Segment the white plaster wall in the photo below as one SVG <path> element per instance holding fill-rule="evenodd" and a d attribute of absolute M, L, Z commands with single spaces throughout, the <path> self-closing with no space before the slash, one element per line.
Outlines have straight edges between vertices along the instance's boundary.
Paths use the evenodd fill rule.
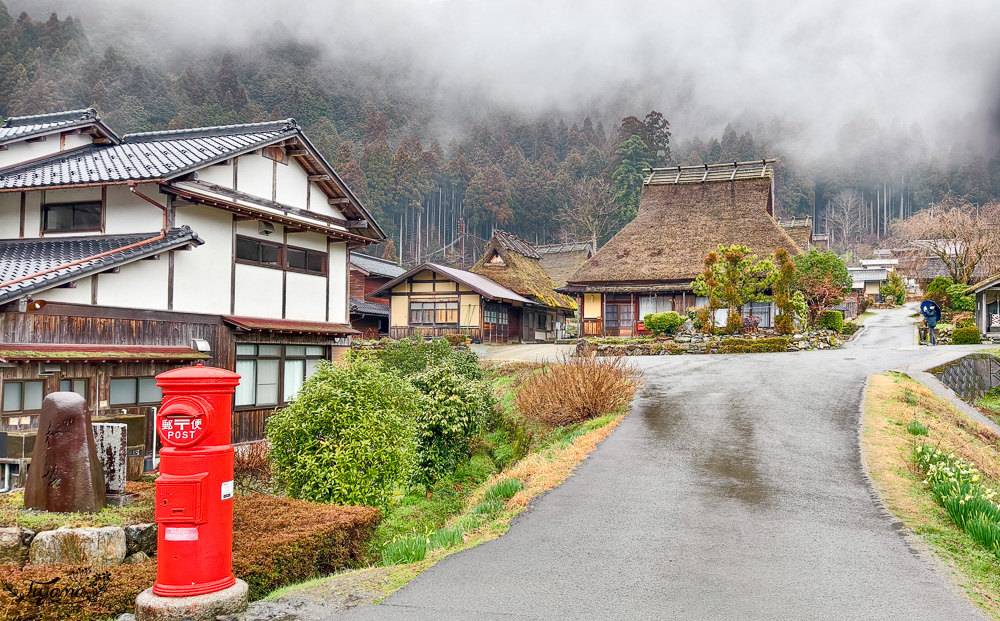
<path fill-rule="evenodd" d="M 76 281 L 76 288 L 59 288 L 51 289 L 31 295 L 35 299 L 44 300 L 48 302 L 57 302 L 83 304 L 91 304 L 91 283 L 92 277 L 86 277 Z"/>
<path fill-rule="evenodd" d="M 49 203 L 59 203 L 89 201 L 101 201 L 102 191 L 100 187 L 92 187 L 90 188 L 76 188 L 44 191 L 44 202 Z"/>
<path fill-rule="evenodd" d="M 18 238 L 20 233 L 20 193 L 16 192 L 10 193 L 0 193 L 0 239 L 9 239 Z"/>
<path fill-rule="evenodd" d="M 301 233 L 289 233 L 288 238 L 288 245 L 322 251 L 326 251 L 327 241 L 326 236 L 322 234 L 307 232 Z"/>
<path fill-rule="evenodd" d="M 286 164 L 279 163 L 275 169 L 276 185 L 276 201 L 296 208 L 307 209 L 306 194 L 309 183 L 307 174 L 300 165 L 297 158 L 288 157 L 290 161 Z"/>
<path fill-rule="evenodd" d="M 235 315 L 274 318 L 282 318 L 282 270 L 248 265 L 236 264 Z"/>
<path fill-rule="evenodd" d="M 162 253 L 159 260 L 140 260 L 121 266 L 119 273 L 104 273 L 98 275 L 98 305 L 103 306 L 146 309 L 153 310 L 167 310 L 168 276 L 168 262 L 167 253 Z"/>
<path fill-rule="evenodd" d="M 318 321 L 326 321 L 326 289 L 327 281 L 325 277 L 294 272 L 287 272 L 286 293 L 287 299 L 285 317 L 291 319 Z"/>
<path fill-rule="evenodd" d="M 143 232 L 155 232 L 161 230 L 163 223 L 163 211 L 145 201 L 128 190 L 127 186 L 107 186 L 107 200 L 105 208 L 105 234 L 123 234 Z M 159 193 L 156 184 L 139 184 L 135 190 L 152 199 L 161 205 L 166 205 L 166 196 Z"/>
<path fill-rule="evenodd" d="M 216 165 L 208 166 L 197 170 L 199 180 L 229 188 L 233 187 L 233 164 L 218 164 Z"/>
<path fill-rule="evenodd" d="M 330 243 L 329 263 L 330 285 L 330 312 L 329 321 L 335 323 L 345 323 L 349 322 L 348 301 L 348 290 L 349 270 L 346 242 Z"/>
<path fill-rule="evenodd" d="M 38 191 L 26 192 L 25 207 L 25 237 L 29 238 L 39 237 L 41 230 L 41 200 L 42 192 Z"/>
<path fill-rule="evenodd" d="M 4 167 L 41 157 L 60 151 L 59 133 L 47 136 L 46 140 L 42 142 L 35 142 L 31 143 L 23 141 L 9 144 L 7 151 L 0 151 L 0 167 Z"/>
<path fill-rule="evenodd" d="M 68 134 L 65 138 L 64 150 L 72 149 L 87 145 L 92 144 L 93 140 L 92 136 L 84 134 Z"/>
<path fill-rule="evenodd" d="M 345 217 L 341 211 L 328 203 L 329 198 L 316 182 L 310 182 L 310 204 L 309 209 L 316 212 L 338 218 L 343 218 Z"/>
<path fill-rule="evenodd" d="M 272 186 L 274 162 L 258 154 L 251 153 L 240 157 L 238 163 L 237 190 L 268 199 L 272 199 Z"/>
<path fill-rule="evenodd" d="M 188 225 L 206 242 L 190 251 L 174 251 L 174 298 L 173 311 L 218 314 L 229 314 L 231 309 L 231 284 L 233 257 L 232 236 L 232 214 L 218 209 L 201 205 L 177 206 L 175 220 L 177 226 Z"/>

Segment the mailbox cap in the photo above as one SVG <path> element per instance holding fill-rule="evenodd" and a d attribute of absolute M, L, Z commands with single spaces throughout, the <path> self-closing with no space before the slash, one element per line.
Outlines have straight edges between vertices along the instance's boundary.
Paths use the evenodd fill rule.
<path fill-rule="evenodd" d="M 169 383 L 214 383 L 224 385 L 238 385 L 241 376 L 231 371 L 221 368 L 204 366 L 200 363 L 194 366 L 183 367 L 170 370 L 155 376 L 160 385 L 165 382 Z"/>

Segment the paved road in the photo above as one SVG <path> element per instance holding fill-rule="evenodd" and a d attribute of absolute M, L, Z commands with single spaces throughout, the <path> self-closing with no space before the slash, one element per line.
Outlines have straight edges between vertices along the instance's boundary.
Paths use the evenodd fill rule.
<path fill-rule="evenodd" d="M 979 613 L 927 562 L 913 553 L 875 499 L 861 468 L 857 439 L 859 407 L 866 375 L 920 360 L 936 350 L 915 347 L 906 310 L 896 310 L 874 316 L 866 333 L 851 347 L 838 351 L 730 356 L 681 356 L 637 359 L 647 375 L 647 386 L 622 425 L 567 482 L 539 499 L 502 538 L 445 559 L 378 606 L 355 609 L 342 617 L 349 620 L 584 619 L 947 619 L 981 619 Z"/>

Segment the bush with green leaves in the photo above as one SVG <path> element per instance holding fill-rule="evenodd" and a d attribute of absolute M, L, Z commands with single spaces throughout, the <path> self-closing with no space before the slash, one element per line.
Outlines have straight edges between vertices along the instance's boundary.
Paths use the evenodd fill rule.
<path fill-rule="evenodd" d="M 947 288 L 946 292 L 950 306 L 953 310 L 963 312 L 974 312 L 976 307 L 975 296 L 971 295 L 966 295 L 965 292 L 968 286 L 964 284 L 953 284 Z"/>
<path fill-rule="evenodd" d="M 470 456 L 473 440 L 481 435 L 490 419 L 491 412 L 496 404 L 495 396 L 486 381 L 468 377 L 461 361 L 451 361 L 443 365 L 430 367 L 411 378 L 412 385 L 424 395 L 424 407 L 416 419 L 416 460 L 412 482 L 429 488 L 443 476 L 452 473 L 459 464 Z"/>
<path fill-rule="evenodd" d="M 750 339 L 745 339 L 735 338 L 722 340 L 719 344 L 719 353 L 764 353 L 787 352 L 789 341 L 786 337 L 772 337 L 774 338 Z"/>
<path fill-rule="evenodd" d="M 673 311 L 648 314 L 644 317 L 644 324 L 646 329 L 651 331 L 655 337 L 665 334 L 672 334 L 684 323 L 685 319 L 679 314 Z"/>
<path fill-rule="evenodd" d="M 942 276 L 937 276 L 925 289 L 925 298 L 935 301 L 941 308 L 950 308 L 950 303 L 948 296 L 948 289 L 954 285 L 954 282 L 949 278 Z"/>
<path fill-rule="evenodd" d="M 832 330 L 839 333 L 843 330 L 843 314 L 841 311 L 831 310 L 827 310 L 822 312 L 817 319 L 816 325 L 819 328 Z"/>
<path fill-rule="evenodd" d="M 979 329 L 976 327 L 967 327 L 954 330 L 952 334 L 952 344 L 981 344 L 981 337 Z"/>
<path fill-rule="evenodd" d="M 892 272 L 881 286 L 881 293 L 884 299 L 888 300 L 890 296 L 892 299 L 892 303 L 896 305 L 902 305 L 906 299 L 906 282 L 904 278 L 896 272 Z"/>
<path fill-rule="evenodd" d="M 292 403 L 269 418 L 266 427 L 274 476 L 292 498 L 349 505 L 364 505 L 387 508 L 397 488 L 406 483 L 412 473 L 415 455 L 415 421 L 427 409 L 426 398 L 397 372 L 366 358 L 352 358 L 347 365 L 321 364 L 300 390 Z"/>
<path fill-rule="evenodd" d="M 428 368 L 449 364 L 464 377 L 475 380 L 484 379 L 485 375 L 474 352 L 464 348 L 457 349 L 452 347 L 447 339 L 435 339 L 424 341 L 417 336 L 387 343 L 383 350 L 374 350 L 371 354 L 384 365 L 397 370 L 406 378 L 422 372 Z"/>

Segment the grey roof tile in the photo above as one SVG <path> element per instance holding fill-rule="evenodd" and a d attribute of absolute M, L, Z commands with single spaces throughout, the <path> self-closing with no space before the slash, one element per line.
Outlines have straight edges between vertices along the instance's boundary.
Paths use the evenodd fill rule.
<path fill-rule="evenodd" d="M 23 189 L 72 184 L 141 181 L 173 178 L 194 169 L 274 142 L 298 132 L 298 127 L 292 119 L 284 121 L 183 130 L 177 130 L 126 135 L 121 144 L 91 145 L 57 154 L 43 160 L 14 166 L 0 171 L 0 189 Z"/>
<path fill-rule="evenodd" d="M 201 245 L 202 241 L 188 226 L 168 230 L 164 238 L 130 248 L 128 246 L 156 238 L 160 233 L 146 233 L 119 235 L 0 240 L 0 302 L 76 280 L 82 277 L 192 243 Z"/>
<path fill-rule="evenodd" d="M 395 278 L 407 272 L 407 270 L 393 262 L 383 259 L 359 253 L 351 252 L 350 259 L 351 264 L 363 270 L 373 276 L 391 278 Z"/>
<path fill-rule="evenodd" d="M 52 132 L 58 130 L 68 129 L 76 127 L 97 124 L 117 143 L 120 139 L 108 128 L 100 122 L 100 118 L 95 109 L 89 108 L 55 113 L 7 118 L 0 128 L 0 144 L 6 143 Z"/>
<path fill-rule="evenodd" d="M 355 297 L 350 297 L 350 313 L 355 314 L 373 316 L 381 316 L 388 317 L 390 313 L 390 309 L 389 305 L 360 299 Z"/>

